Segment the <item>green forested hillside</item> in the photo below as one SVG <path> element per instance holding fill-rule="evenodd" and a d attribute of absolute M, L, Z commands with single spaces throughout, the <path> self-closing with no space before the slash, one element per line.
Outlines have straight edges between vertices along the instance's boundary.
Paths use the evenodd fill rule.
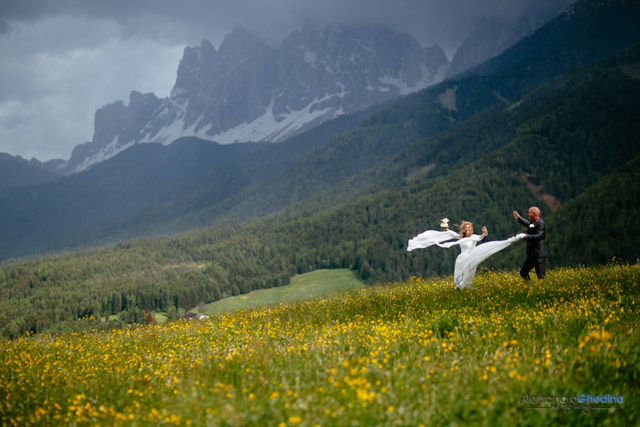
<path fill-rule="evenodd" d="M 433 248 L 407 253 L 406 240 L 427 228 L 435 228 L 444 215 L 456 222 L 466 219 L 489 228 L 489 240 L 506 238 L 522 230 L 510 215 L 513 209 L 524 211 L 532 204 L 540 205 L 549 225 L 550 266 L 606 262 L 615 256 L 618 260 L 633 262 L 640 256 L 634 225 L 640 197 L 638 173 L 640 106 L 640 81 L 635 71 L 640 63 L 640 48 L 610 61 L 558 77 L 526 93 L 517 103 L 496 105 L 434 136 L 418 139 L 414 145 L 327 190 L 271 216 L 248 225 L 220 226 L 179 236 L 127 242 L 103 249 L 2 266 L 0 270 L 0 321 L 2 336 L 14 337 L 25 331 L 55 331 L 83 327 L 77 318 L 118 314 L 122 322 L 143 321 L 142 309 L 166 311 L 183 309 L 254 290 L 287 284 L 290 276 L 322 268 L 350 268 L 369 283 L 410 277 L 451 274 L 457 250 Z M 518 267 L 525 251 L 522 244 L 490 258 L 483 266 L 513 269 Z M 553 196 L 557 202 L 552 211 L 542 197 Z"/>
<path fill-rule="evenodd" d="M 558 228 L 562 227 L 565 232 L 557 233 L 557 237 L 548 242 L 552 252 L 562 254 L 563 263 L 585 265 L 600 264 L 614 257 L 630 262 L 640 260 L 640 225 L 637 220 L 640 214 L 640 156 L 636 155 L 634 158 L 595 184 L 585 192 L 569 202 L 553 216 L 553 222 Z"/>
<path fill-rule="evenodd" d="M 408 172 L 419 175 L 431 170 L 431 164 L 454 163 L 454 168 L 505 143 L 504 134 L 509 138 L 508 127 L 519 126 L 524 109 L 520 108 L 502 123 L 489 116 L 475 114 L 490 107 L 500 110 L 504 104 L 517 105 L 548 79 L 569 72 L 574 68 L 603 60 L 640 42 L 640 8 L 636 2 L 607 2 L 581 0 L 536 32 L 495 58 L 463 75 L 405 98 L 372 115 L 350 131 L 325 140 L 294 163 L 266 163 L 273 166 L 266 175 L 241 167 L 231 167 L 232 173 L 213 174 L 196 183 L 190 183 L 158 201 L 129 215 L 110 220 L 103 225 L 85 230 L 68 244 L 88 243 L 112 239 L 164 234 L 223 223 L 242 223 L 274 213 L 292 204 L 316 198 L 322 199 L 321 207 L 332 206 L 348 198 L 374 191 L 389 184 L 386 172 L 382 174 L 377 165 L 420 140 L 429 140 L 417 150 L 419 155 L 410 150 L 403 162 L 396 161 L 396 165 Z M 316 138 L 314 130 L 287 144 L 283 154 L 307 140 Z M 452 125 L 467 124 L 453 127 L 447 137 L 432 138 Z M 451 143 L 461 137 L 469 143 L 466 147 Z M 545 90 L 562 91 L 562 87 L 545 87 Z M 584 96 L 581 101 L 590 102 L 589 96 Z M 530 114 L 537 114 L 538 109 L 533 108 Z M 438 173 L 447 173 L 446 169 L 440 168 Z M 362 177 L 368 171 L 369 179 Z"/>
<path fill-rule="evenodd" d="M 14 157 L 8 154 L 0 153 L 0 193 L 10 188 L 21 187 L 40 184 L 56 180 L 61 177 L 36 163 L 27 161 L 19 157 Z"/>
<path fill-rule="evenodd" d="M 263 151 L 257 156 L 188 183 L 130 214 L 83 231 L 70 242 L 76 245 L 113 237 L 114 233 L 121 238 L 138 237 L 141 229 L 152 235 L 186 230 L 216 224 L 236 224 L 250 221 L 276 212 L 294 203 L 301 202 L 369 169 L 411 145 L 418 139 L 431 136 L 498 101 L 491 88 L 482 82 L 472 78 L 462 84 L 456 83 L 454 89 L 448 82 L 423 92 L 408 96 L 380 111 L 373 110 L 360 113 L 350 119 L 338 118 L 344 131 L 336 135 L 326 131 L 336 127 L 328 123 L 303 135 Z M 450 90 L 456 90 L 458 102 L 455 111 L 444 108 L 439 95 Z M 290 162 L 292 149 L 299 154 Z M 300 144 L 312 149 L 300 150 Z"/>
<path fill-rule="evenodd" d="M 138 205 L 155 199 L 179 183 L 189 180 L 195 176 L 221 168 L 250 153 L 255 155 L 265 147 L 265 143 L 234 144 L 224 146 L 195 138 L 182 138 L 167 146 L 156 144 L 140 144 L 120 153 L 113 158 L 81 173 L 62 177 L 52 182 L 0 191 L 0 259 L 4 259 L 41 252 L 62 237 Z"/>
<path fill-rule="evenodd" d="M 70 247 L 95 246 L 101 244 L 135 238 L 171 234 L 212 225 L 212 221 L 201 214 L 201 210 L 210 210 L 213 205 L 221 211 L 241 199 L 248 188 L 261 185 L 301 161 L 312 152 L 325 144 L 334 137 L 355 127 L 367 117 L 386 106 L 381 105 L 350 115 L 342 116 L 318 126 L 311 131 L 289 139 L 278 144 L 261 144 L 262 148 L 259 153 L 250 153 L 223 167 L 179 184 L 154 201 L 137 206 L 129 211 L 105 221 L 90 226 L 57 240 L 51 247 L 55 250 Z M 244 142 L 232 145 L 243 146 Z"/>
<path fill-rule="evenodd" d="M 398 278 L 397 273 L 410 271 L 420 273 L 451 271 L 453 257 L 432 250 L 420 255 L 399 253 L 406 239 L 428 227 L 437 227 L 439 218 L 447 216 L 456 220 L 467 219 L 487 225 L 495 238 L 504 238 L 521 231 L 510 215 L 512 209 L 524 210 L 532 204 L 540 205 L 551 228 L 551 239 L 556 233 L 570 235 L 581 230 L 567 232 L 564 225 L 554 218 L 562 212 L 564 204 L 583 193 L 594 191 L 592 186 L 610 174 L 616 175 L 627 160 L 638 155 L 640 81 L 621 72 L 619 64 L 591 68 L 550 82 L 527 96 L 519 104 L 494 108 L 435 138 L 416 145 L 367 174 L 367 179 L 359 177 L 358 184 L 372 185 L 386 174 L 389 188 L 350 204 L 347 212 L 342 208 L 328 212 L 320 222 L 323 228 L 310 232 L 303 242 L 314 234 L 323 239 L 333 234 L 331 228 L 335 222 L 354 236 L 363 236 L 360 248 L 367 247 L 365 258 L 377 278 Z M 501 267 L 514 266 L 514 259 L 520 260 L 522 250 L 515 249 L 487 263 Z M 550 263 L 560 265 L 581 260 L 566 258 L 567 248 L 550 243 L 553 253 Z M 637 206 L 638 194 L 636 186 L 627 185 L 628 190 L 618 196 Z M 632 262 L 639 255 L 637 251 L 616 252 L 614 243 L 609 258 L 614 255 Z M 600 255 L 589 258 L 591 262 L 604 262 L 608 257 Z M 557 203 L 548 207 L 543 197 L 551 197 Z M 293 234 L 304 234 L 305 225 Z M 441 264 L 441 257 L 449 257 L 446 265 Z M 424 261 L 429 268 L 421 268 Z"/>
<path fill-rule="evenodd" d="M 502 96 L 511 98 L 518 94 L 524 87 L 537 86 L 555 75 L 567 73 L 575 67 L 604 60 L 611 56 L 613 52 L 618 52 L 631 48 L 640 41 L 640 27 L 638 23 L 640 15 L 640 3 L 636 1 L 621 1 L 579 0 L 558 16 L 545 25 L 543 31 L 538 31 L 520 41 L 508 50 L 508 54 L 497 56 L 463 73 L 462 76 L 477 75 L 486 75 L 496 84 L 500 84 L 503 88 Z"/>

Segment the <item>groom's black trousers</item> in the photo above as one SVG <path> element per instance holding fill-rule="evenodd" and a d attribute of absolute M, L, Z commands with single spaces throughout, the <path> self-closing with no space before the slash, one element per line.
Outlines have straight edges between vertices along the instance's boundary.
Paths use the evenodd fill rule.
<path fill-rule="evenodd" d="M 526 280 L 530 280 L 529 272 L 534 269 L 539 280 L 544 279 L 546 274 L 546 268 L 545 266 L 546 258 L 531 258 L 527 257 L 520 271 L 521 277 Z"/>

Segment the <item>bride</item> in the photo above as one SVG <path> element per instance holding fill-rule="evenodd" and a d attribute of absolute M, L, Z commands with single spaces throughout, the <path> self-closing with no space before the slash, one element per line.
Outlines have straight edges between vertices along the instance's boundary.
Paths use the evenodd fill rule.
<path fill-rule="evenodd" d="M 434 244 L 445 249 L 458 244 L 461 248 L 461 253 L 456 259 L 454 273 L 454 283 L 456 288 L 460 289 L 470 287 L 477 268 L 479 264 L 494 254 L 504 249 L 513 243 L 524 238 L 525 234 L 521 233 L 506 240 L 490 242 L 478 245 L 477 243 L 485 238 L 488 234 L 487 228 L 483 226 L 481 235 L 473 235 L 473 223 L 463 220 L 459 227 L 460 234 L 448 229 L 448 219 L 444 218 L 441 223 L 442 231 L 428 230 L 409 240 L 407 250 L 411 251 L 415 249 L 428 247 Z"/>

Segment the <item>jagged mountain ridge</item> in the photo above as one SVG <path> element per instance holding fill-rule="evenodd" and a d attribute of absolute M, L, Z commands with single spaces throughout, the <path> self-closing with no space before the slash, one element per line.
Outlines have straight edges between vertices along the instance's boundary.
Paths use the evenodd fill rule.
<path fill-rule="evenodd" d="M 218 50 L 206 39 L 198 46 L 185 48 L 173 90 L 168 98 L 160 99 L 153 94 L 131 93 L 128 106 L 118 101 L 100 108 L 95 115 L 95 129 L 92 141 L 76 146 L 69 160 L 59 169 L 66 173 L 80 172 L 138 143 L 149 142 L 168 144 L 183 136 L 194 136 L 224 144 L 235 142 L 260 141 L 278 142 L 340 115 L 352 113 L 424 88 L 443 79 L 449 60 L 437 45 L 425 48 L 409 35 L 396 33 L 383 26 L 351 27 L 331 26 L 321 30 L 306 22 L 302 29 L 294 31 L 284 40 L 278 49 L 274 49 L 243 29 L 236 28 L 225 37 Z"/>

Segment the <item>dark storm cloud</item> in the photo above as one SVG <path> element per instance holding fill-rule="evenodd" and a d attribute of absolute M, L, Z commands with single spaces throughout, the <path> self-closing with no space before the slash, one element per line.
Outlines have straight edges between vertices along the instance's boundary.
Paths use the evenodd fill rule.
<path fill-rule="evenodd" d="M 330 24 L 382 24 L 413 36 L 424 46 L 438 43 L 450 58 L 480 15 L 507 19 L 519 16 L 526 11 L 531 14 L 558 12 L 571 2 L 564 0 L 441 0 L 117 0 L 1 0 L 0 13 L 0 110 L 0 151 L 44 160 L 54 157 L 68 158 L 73 146 L 91 139 L 93 132 L 93 113 L 103 105 L 119 100 L 127 102 L 130 90 L 153 92 L 162 97 L 167 96 L 174 82 L 178 64 L 185 46 L 198 44 L 206 37 L 217 47 L 234 26 L 242 27 L 276 47 L 292 30 L 301 28 L 306 19 L 318 28 Z"/>
<path fill-rule="evenodd" d="M 210 34 L 219 36 L 219 29 L 227 30 L 234 26 L 241 26 L 276 44 L 293 29 L 301 27 L 305 19 L 317 25 L 325 25 L 331 23 L 345 23 L 349 24 L 378 23 L 412 34 L 423 43 L 438 39 L 445 41 L 462 39 L 479 15 L 495 16 L 506 19 L 518 16 L 525 12 L 533 13 L 558 11 L 570 4 L 568 0 L 486 0 L 482 1 L 460 0 L 276 0 L 219 0 L 215 1 L 197 0 L 111 0 L 107 1 L 67 0 L 5 0 L 0 15 L 0 21 L 7 30 L 14 21 L 31 21 L 62 15 L 80 16 L 100 20 L 115 20 L 121 24 L 125 35 L 134 36 L 155 36 L 167 40 L 201 39 Z"/>

